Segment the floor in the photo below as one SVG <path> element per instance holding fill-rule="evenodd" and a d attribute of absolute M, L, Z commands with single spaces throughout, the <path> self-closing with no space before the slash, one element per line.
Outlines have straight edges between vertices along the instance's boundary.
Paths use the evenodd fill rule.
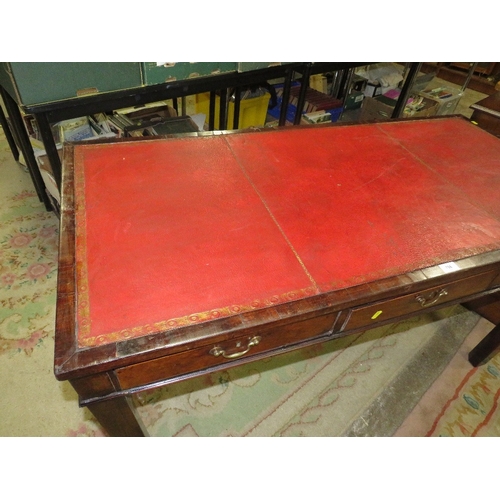
<path fill-rule="evenodd" d="M 465 89 L 455 111 L 456 114 L 460 114 L 468 118 L 472 117 L 473 110 L 469 107 L 473 104 L 487 97 L 487 94 L 484 94 L 471 89 Z M 461 86 L 447 81 L 440 78 L 434 77 L 427 87 L 427 88 L 446 87 L 452 89 L 461 90 Z M 341 121 L 349 122 L 350 121 L 357 121 L 359 118 L 359 113 L 353 112 L 355 113 L 344 112 Z"/>

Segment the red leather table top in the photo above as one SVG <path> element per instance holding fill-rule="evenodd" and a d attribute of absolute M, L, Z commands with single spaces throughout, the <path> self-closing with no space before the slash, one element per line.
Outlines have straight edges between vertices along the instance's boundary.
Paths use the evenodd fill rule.
<path fill-rule="evenodd" d="M 462 119 L 453 118 L 328 127 L 290 128 L 268 131 L 75 146 L 75 177 L 78 340 L 80 347 L 99 345 L 217 318 L 346 287 L 500 248 L 500 141 Z"/>

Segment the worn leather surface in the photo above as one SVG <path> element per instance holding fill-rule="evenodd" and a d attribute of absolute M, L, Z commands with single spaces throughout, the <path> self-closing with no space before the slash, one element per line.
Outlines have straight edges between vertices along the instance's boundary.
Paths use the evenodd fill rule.
<path fill-rule="evenodd" d="M 125 143 L 77 146 L 75 155 L 79 345 L 83 346 L 100 344 L 250 310 L 469 256 L 500 247 L 500 201 L 496 192 L 500 179 L 500 141 L 459 118 L 337 127 L 286 128 L 274 131 Z"/>

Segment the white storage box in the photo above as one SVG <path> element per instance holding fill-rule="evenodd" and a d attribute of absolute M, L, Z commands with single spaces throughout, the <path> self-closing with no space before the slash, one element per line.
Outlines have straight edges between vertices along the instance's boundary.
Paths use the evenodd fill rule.
<path fill-rule="evenodd" d="M 462 90 L 453 89 L 446 87 L 436 87 L 419 92 L 419 95 L 435 101 L 437 105 L 436 115 L 449 115 L 454 114 L 457 106 L 463 94 Z"/>

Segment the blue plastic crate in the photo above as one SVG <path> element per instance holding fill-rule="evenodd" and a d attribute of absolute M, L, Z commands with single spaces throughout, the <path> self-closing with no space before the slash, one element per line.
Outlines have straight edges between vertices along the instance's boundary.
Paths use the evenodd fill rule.
<path fill-rule="evenodd" d="M 268 114 L 274 118 L 279 120 L 281 111 L 282 101 L 282 97 L 279 93 L 283 87 L 283 84 L 279 84 L 275 86 L 275 88 L 278 94 L 277 97 L 277 104 L 272 108 L 268 108 Z M 292 123 L 294 122 L 297 111 L 297 107 L 289 102 L 287 109 L 286 117 L 286 121 Z M 330 113 L 332 122 L 337 122 L 342 114 L 343 107 L 337 107 L 330 109 L 326 109 L 323 111 Z M 295 82 L 292 86 L 300 86 L 299 82 Z"/>

